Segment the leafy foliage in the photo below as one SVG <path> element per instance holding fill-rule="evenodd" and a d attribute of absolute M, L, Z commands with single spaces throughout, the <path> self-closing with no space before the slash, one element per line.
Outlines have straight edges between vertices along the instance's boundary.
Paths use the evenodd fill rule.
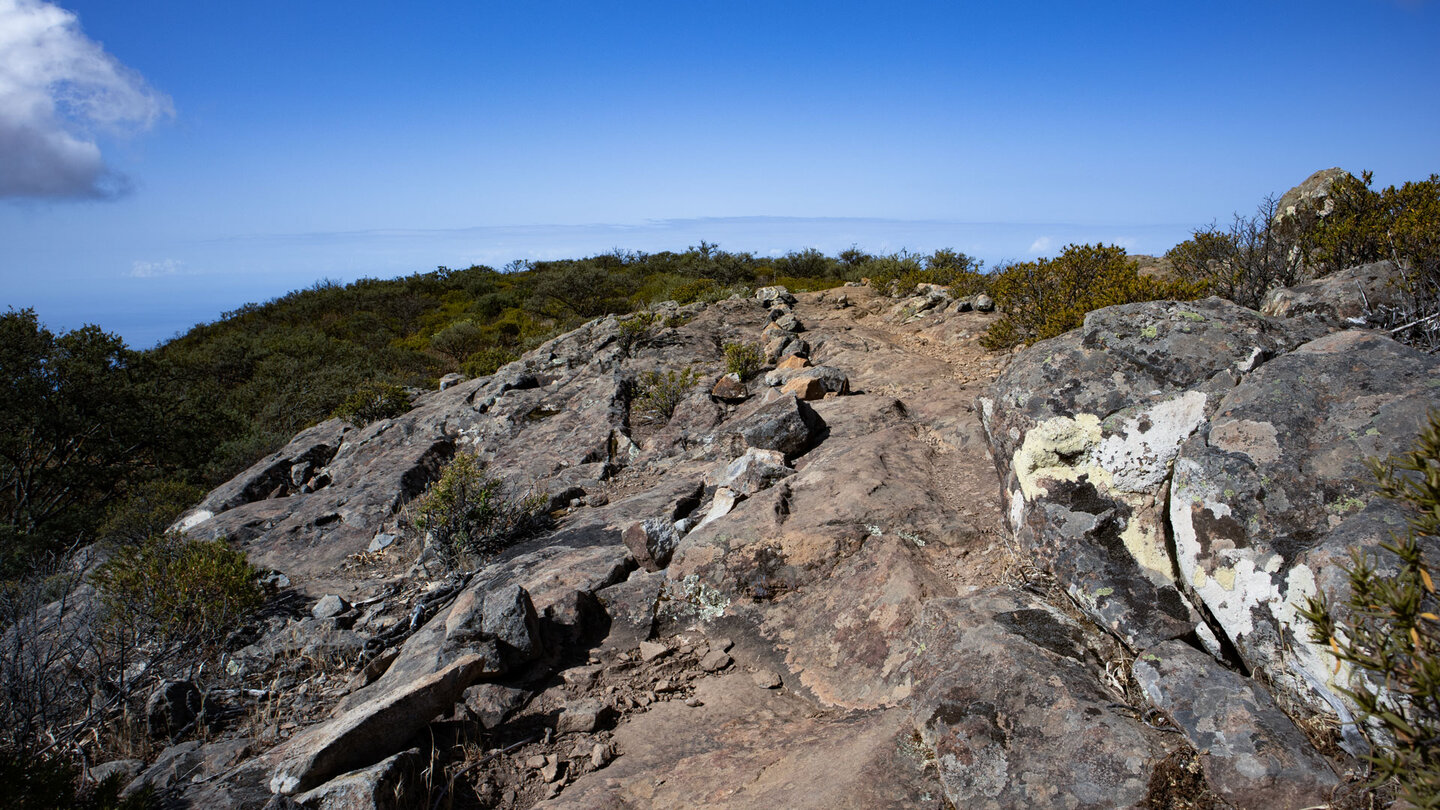
<path fill-rule="evenodd" d="M 6 806 L 12 810 L 147 810 L 158 805 L 153 789 L 147 788 L 121 800 L 118 796 L 123 786 L 118 774 L 97 785 L 83 786 L 80 766 L 63 756 L 31 757 L 12 751 L 0 751 L 0 782 L 7 795 Z"/>
<path fill-rule="evenodd" d="M 620 320 L 617 324 L 618 343 L 625 356 L 629 357 L 638 346 L 650 337 L 651 331 L 655 321 L 655 314 L 648 312 L 640 312 L 628 318 Z"/>
<path fill-rule="evenodd" d="M 1236 216 L 1228 229 L 1222 230 L 1213 225 L 1195 231 L 1191 239 L 1171 249 L 1166 256 L 1181 277 L 1203 285 L 1207 291 L 1253 309 L 1259 309 L 1267 292 L 1278 287 L 1290 286 L 1303 279 L 1303 253 L 1286 227 L 1276 221 L 1276 199 L 1267 196 L 1252 217 Z"/>
<path fill-rule="evenodd" d="M 240 551 L 233 549 L 223 540 L 201 541 L 174 534 L 160 534 L 137 546 L 124 547 L 91 577 L 101 597 L 103 631 L 113 644 L 149 648 L 158 658 L 171 659 L 183 650 L 180 670 L 187 671 L 215 655 L 225 637 L 262 604 L 264 595 L 258 581 L 259 573 Z"/>
<path fill-rule="evenodd" d="M 733 373 L 738 375 L 742 381 L 750 379 L 759 371 L 763 363 L 761 348 L 752 343 L 726 342 L 723 347 L 727 373 Z"/>
<path fill-rule="evenodd" d="M 1394 741 L 1380 746 L 1372 758 L 1379 781 L 1397 779 L 1404 799 L 1417 807 L 1440 808 L 1440 614 L 1440 606 L 1423 547 L 1433 549 L 1440 536 L 1440 412 L 1435 412 L 1410 453 L 1373 465 L 1382 495 L 1405 506 L 1412 514 L 1407 534 L 1381 546 L 1394 557 L 1383 561 L 1355 552 L 1347 569 L 1351 593 L 1341 609 L 1333 610 L 1322 593 L 1310 600 L 1301 612 L 1312 624 L 1311 640 L 1329 646 L 1338 660 L 1350 664 L 1369 678 L 1354 678 L 1343 692 Z"/>
<path fill-rule="evenodd" d="M 483 330 L 472 319 L 464 319 L 453 323 L 430 338 L 431 346 L 437 351 L 451 358 L 458 363 L 464 361 L 467 357 L 484 348 L 487 341 Z"/>
<path fill-rule="evenodd" d="M 363 385 L 348 397 L 336 408 L 333 415 L 356 427 L 362 427 L 380 419 L 393 418 L 407 413 L 411 408 L 411 399 L 409 393 L 402 387 L 397 385 L 372 381 Z"/>
<path fill-rule="evenodd" d="M 539 497 L 508 497 L 501 480 L 488 475 L 484 464 L 473 453 L 460 453 L 455 456 L 432 485 L 409 508 L 409 524 L 418 532 L 429 535 L 432 546 L 448 569 L 459 569 L 467 562 L 483 562 L 542 527 L 546 518 Z"/>
<path fill-rule="evenodd" d="M 699 372 L 688 366 L 681 370 L 668 370 L 662 373 L 653 371 L 645 372 L 639 379 L 634 401 L 637 410 L 653 419 L 668 423 L 678 406 L 696 387 L 700 380 Z"/>
<path fill-rule="evenodd" d="M 1000 349 L 1053 337 L 1080 326 L 1086 313 L 1106 306 L 1160 299 L 1190 299 L 1202 294 L 1202 286 L 1191 282 L 1166 280 L 1140 275 L 1135 262 L 1127 259 L 1123 248 L 1103 245 L 1068 245 L 1057 258 L 1014 264 L 1002 269 L 991 282 L 990 293 L 1003 317 L 988 330 L 981 343 L 989 348 Z"/>
<path fill-rule="evenodd" d="M 103 509 L 116 495 L 116 486 L 128 477 L 138 475 L 153 461 L 159 438 L 158 422 L 134 371 L 135 357 L 118 337 L 89 326 L 58 336 L 38 324 L 34 311 L 26 309 L 0 315 L 0 571 L 16 569 L 32 555 L 71 545 L 91 530 Z"/>
<path fill-rule="evenodd" d="M 152 537 L 164 533 L 184 511 L 204 498 L 206 491 L 201 487 L 170 479 L 144 481 L 128 492 L 108 510 L 96 533 L 99 538 L 122 545 L 139 545 Z"/>
<path fill-rule="evenodd" d="M 492 375 L 501 367 L 519 358 L 513 351 L 502 347 L 493 346 L 478 350 L 467 357 L 461 367 L 462 372 L 471 377 L 480 377 Z"/>

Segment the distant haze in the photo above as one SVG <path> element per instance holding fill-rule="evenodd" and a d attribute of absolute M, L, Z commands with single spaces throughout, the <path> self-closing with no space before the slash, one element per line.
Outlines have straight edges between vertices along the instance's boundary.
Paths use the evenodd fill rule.
<path fill-rule="evenodd" d="M 1160 253 L 1212 220 L 1224 221 L 1326 166 L 1375 171 L 1378 185 L 1422 178 L 1439 169 L 1440 3 L 1408 0 L 1177 4 L 753 2 L 438 2 L 407 6 L 364 0 L 222 4 L 143 0 L 0 0 L 0 306 L 33 307 L 53 329 L 95 322 L 142 347 L 239 306 L 329 279 L 344 281 L 530 258 L 576 257 L 611 250 L 681 250 L 702 240 L 762 255 L 812 247 L 831 253 L 854 244 L 874 253 L 951 247 L 994 263 L 1056 254 L 1067 242 L 1116 242 L 1133 252 Z"/>

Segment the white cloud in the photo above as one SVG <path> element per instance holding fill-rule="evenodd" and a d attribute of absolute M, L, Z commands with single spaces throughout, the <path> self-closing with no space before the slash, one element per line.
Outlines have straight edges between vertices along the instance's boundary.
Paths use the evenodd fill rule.
<path fill-rule="evenodd" d="M 133 278 L 154 278 L 178 274 L 184 268 L 184 263 L 174 259 L 166 259 L 161 261 L 134 261 L 129 276 Z"/>
<path fill-rule="evenodd" d="M 1042 254 L 1048 252 L 1052 245 L 1052 239 L 1048 236 L 1041 236 L 1032 242 L 1027 251 L 1030 254 Z"/>
<path fill-rule="evenodd" d="M 76 15 L 42 0 L 0 0 L 0 197 L 85 198 L 114 198 L 129 189 L 128 179 L 107 167 L 94 136 L 97 131 L 145 130 L 174 111 L 169 98 L 150 87 L 138 73 L 122 65 L 96 42 L 83 35 Z"/>

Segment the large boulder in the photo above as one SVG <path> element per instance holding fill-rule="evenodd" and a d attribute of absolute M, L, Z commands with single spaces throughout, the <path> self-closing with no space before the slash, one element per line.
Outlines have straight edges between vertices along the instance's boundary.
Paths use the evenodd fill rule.
<path fill-rule="evenodd" d="M 1108 308 L 1088 314 L 1081 329 L 1035 345 L 1016 359 L 980 401 L 983 419 L 1004 483 L 1010 523 L 1022 545 L 1050 571 L 1083 609 L 1137 650 L 1193 632 L 1210 633 L 1176 581 L 1177 572 L 1167 546 L 1165 496 L 1171 466 L 1182 443 L 1203 426 L 1223 395 L 1246 373 L 1325 329 L 1316 323 L 1274 320 L 1219 298 L 1183 303 L 1158 301 Z"/>
<path fill-rule="evenodd" d="M 1332 597 L 1346 593 L 1339 569 L 1353 549 L 1374 549 L 1405 521 L 1398 507 L 1377 497 L 1366 461 L 1408 450 L 1437 400 L 1440 359 L 1415 351 L 1374 332 L 1346 331 L 1319 338 L 1263 366 L 1225 396 L 1212 422 L 1185 443 L 1176 462 L 1170 509 L 1178 566 L 1185 585 L 1200 599 L 1248 666 L 1266 670 L 1275 685 L 1310 705 L 1344 711 L 1328 684 L 1335 676 L 1334 659 L 1311 642 L 1297 608 L 1323 587 Z"/>
<path fill-rule="evenodd" d="M 1304 314 L 1313 314 L 1341 326 L 1363 325 L 1372 313 L 1403 306 L 1406 297 L 1402 287 L 1403 275 L 1396 263 L 1387 260 L 1353 267 L 1303 284 L 1272 290 L 1266 295 L 1261 307 L 1262 314 L 1275 317 L 1289 317 Z"/>

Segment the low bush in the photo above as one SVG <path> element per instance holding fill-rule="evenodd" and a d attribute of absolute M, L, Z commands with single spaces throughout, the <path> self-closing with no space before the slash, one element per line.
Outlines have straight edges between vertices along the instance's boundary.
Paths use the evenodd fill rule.
<path fill-rule="evenodd" d="M 1356 552 L 1347 569 L 1351 595 L 1336 611 L 1321 594 L 1309 600 L 1300 613 L 1311 623 L 1311 640 L 1329 647 L 1337 659 L 1354 667 L 1357 676 L 1341 689 L 1387 737 L 1369 759 L 1376 767 L 1377 784 L 1393 778 L 1399 783 L 1401 797 L 1420 809 L 1440 807 L 1440 601 L 1421 546 L 1433 548 L 1440 535 L 1440 412 L 1433 413 L 1414 450 L 1374 466 L 1382 496 L 1402 504 L 1412 515 L 1407 533 L 1381 545 L 1392 557 L 1383 561 Z"/>
<path fill-rule="evenodd" d="M 430 340 L 431 348 L 459 363 L 467 357 L 483 348 L 487 342 L 487 337 L 479 325 L 469 318 L 452 323 L 432 336 Z"/>
<path fill-rule="evenodd" d="M 415 500 L 407 511 L 408 523 L 415 531 L 428 536 L 432 547 L 446 568 L 456 570 L 472 563 L 481 563 L 545 526 L 546 517 L 541 496 L 514 497 L 507 494 L 502 481 L 488 474 L 484 463 L 473 453 L 460 453 L 455 456 L 424 494 Z"/>
<path fill-rule="evenodd" d="M 202 500 L 207 493 L 203 488 L 178 481 L 165 479 L 145 482 L 136 487 L 108 510 L 105 519 L 97 530 L 97 535 L 100 539 L 125 545 L 138 545 L 153 536 L 161 534 L 187 509 Z"/>
<path fill-rule="evenodd" d="M 380 419 L 393 418 L 407 413 L 411 408 L 410 395 L 403 387 L 389 383 L 369 382 L 364 384 L 342 402 L 332 415 L 356 427 L 362 427 Z"/>
<path fill-rule="evenodd" d="M 118 796 L 123 786 L 118 774 L 96 785 L 83 785 L 81 769 L 77 763 L 60 756 L 32 757 L 9 751 L 0 751 L 0 782 L 7 796 L 5 806 L 11 810 L 147 810 L 159 805 L 153 789 L 147 788 L 123 799 Z"/>
<path fill-rule="evenodd" d="M 519 358 L 517 354 L 507 349 L 497 346 L 479 350 L 467 356 L 461 367 L 462 373 L 470 377 L 480 377 L 492 375 L 501 367 Z"/>
<path fill-rule="evenodd" d="M 750 379 L 759 371 L 763 363 L 763 358 L 760 348 L 752 343 L 726 342 L 723 348 L 727 373 L 737 374 L 742 381 Z"/>
<path fill-rule="evenodd" d="M 649 338 L 656 319 L 655 314 L 650 312 L 639 312 L 627 318 L 622 319 L 617 322 L 618 332 L 618 340 L 621 350 L 627 357 L 632 356 L 633 351 Z"/>
<path fill-rule="evenodd" d="M 653 419 L 667 423 L 680 403 L 693 391 L 700 381 L 699 373 L 691 367 L 678 371 L 672 369 L 665 372 L 646 372 L 641 375 L 633 401 L 637 410 Z"/>
<path fill-rule="evenodd" d="M 265 599 L 258 572 L 242 553 L 221 540 L 203 541 L 172 533 L 153 536 L 141 545 L 124 547 L 91 577 L 101 599 L 100 631 L 112 647 L 145 650 L 151 660 L 147 670 L 164 670 L 184 678 L 217 655 L 226 636 L 256 611 Z"/>
<path fill-rule="evenodd" d="M 1106 306 L 1161 299 L 1192 299 L 1204 293 L 1204 285 L 1184 280 L 1166 280 L 1139 274 L 1136 262 L 1128 259 L 1123 248 L 1103 245 L 1069 245 L 1057 258 L 1014 264 L 1001 269 L 990 283 L 990 293 L 1003 317 L 989 328 L 981 342 L 989 349 L 1003 349 L 1060 335 L 1081 325 L 1086 313 Z"/>
<path fill-rule="evenodd" d="M 1304 275 L 1303 254 L 1287 229 L 1276 223 L 1276 199 L 1267 196 L 1252 217 L 1236 216 L 1227 230 L 1214 225 L 1194 231 L 1192 238 L 1173 248 L 1165 255 L 1179 277 L 1203 286 L 1206 291 L 1253 309 L 1259 309 L 1267 292 L 1299 282 Z"/>

